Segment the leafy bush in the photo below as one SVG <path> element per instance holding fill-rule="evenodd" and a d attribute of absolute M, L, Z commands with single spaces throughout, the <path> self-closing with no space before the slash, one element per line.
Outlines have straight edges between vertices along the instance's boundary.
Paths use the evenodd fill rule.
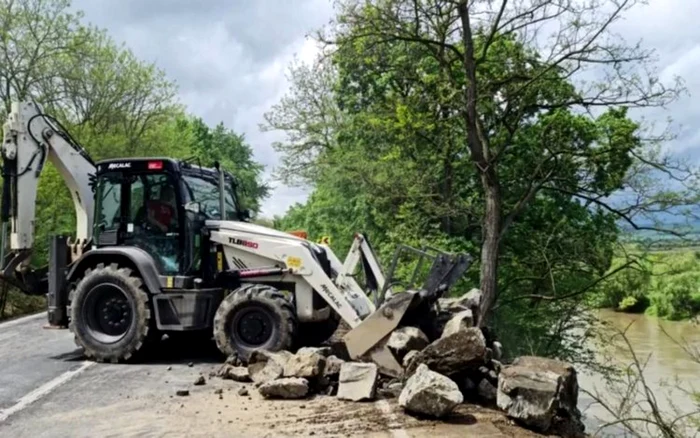
<path fill-rule="evenodd" d="M 650 295 L 651 306 L 648 313 L 659 316 L 666 317 L 673 320 L 677 320 L 689 318 L 700 312 L 700 272 L 696 271 L 693 271 L 667 277 L 659 280 L 658 286 Z"/>

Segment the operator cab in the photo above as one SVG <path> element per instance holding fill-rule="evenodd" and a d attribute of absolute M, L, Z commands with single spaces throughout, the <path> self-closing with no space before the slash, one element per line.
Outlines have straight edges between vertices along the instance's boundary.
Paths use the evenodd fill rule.
<path fill-rule="evenodd" d="M 224 213 L 220 212 L 219 170 L 197 166 L 190 163 L 166 158 L 109 159 L 96 163 L 94 242 L 97 247 L 116 246 L 135 246 L 148 252 L 155 260 L 162 275 L 194 275 L 198 274 L 201 255 L 201 239 L 205 220 L 222 220 L 243 221 L 248 219 L 247 211 L 241 211 L 235 190 L 236 186 L 232 176 L 224 171 Z"/>

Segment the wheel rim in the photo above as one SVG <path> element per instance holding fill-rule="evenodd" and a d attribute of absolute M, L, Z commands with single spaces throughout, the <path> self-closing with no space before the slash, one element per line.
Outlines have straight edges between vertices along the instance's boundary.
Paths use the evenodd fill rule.
<path fill-rule="evenodd" d="M 131 301 L 126 293 L 120 286 L 113 284 L 101 284 L 91 289 L 87 294 L 83 308 L 83 318 L 89 335 L 101 343 L 115 343 L 126 335 L 134 319 Z"/>
<path fill-rule="evenodd" d="M 235 315 L 231 325 L 230 334 L 234 340 L 239 340 L 248 346 L 253 347 L 265 344 L 273 335 L 274 320 L 271 314 L 266 309 L 256 308 L 249 308 L 247 309 L 242 309 Z"/>

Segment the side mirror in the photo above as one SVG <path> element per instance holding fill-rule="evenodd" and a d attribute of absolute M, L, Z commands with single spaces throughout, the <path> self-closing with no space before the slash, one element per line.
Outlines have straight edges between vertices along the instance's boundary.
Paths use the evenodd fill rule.
<path fill-rule="evenodd" d="M 201 206 L 200 202 L 192 201 L 187 203 L 184 205 L 185 211 L 190 212 L 195 214 L 199 214 L 201 211 Z"/>

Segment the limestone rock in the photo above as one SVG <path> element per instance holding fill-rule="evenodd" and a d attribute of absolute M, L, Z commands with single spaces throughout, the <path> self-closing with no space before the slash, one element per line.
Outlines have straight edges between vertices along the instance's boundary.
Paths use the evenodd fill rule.
<path fill-rule="evenodd" d="M 430 369 L 440 374 L 451 375 L 470 368 L 484 365 L 485 341 L 482 332 L 477 328 L 469 328 L 439 339 L 432 343 L 415 355 L 405 372 L 405 376 L 411 376 L 420 364 L 425 364 Z"/>
<path fill-rule="evenodd" d="M 378 374 L 378 369 L 376 364 L 372 363 L 344 362 L 341 366 L 339 377 L 339 383 L 337 397 L 340 399 L 355 401 L 368 400 L 372 400 L 375 396 Z"/>
<path fill-rule="evenodd" d="M 323 373 L 323 375 L 331 380 L 337 380 L 339 375 L 342 364 L 346 362 L 334 355 L 330 355 L 332 356 L 327 357 L 325 367 Z"/>
<path fill-rule="evenodd" d="M 419 352 L 418 350 L 411 350 L 413 351 L 409 351 L 404 357 L 403 360 L 403 364 L 404 368 L 408 367 L 408 366 L 410 362 Z"/>
<path fill-rule="evenodd" d="M 322 347 L 303 347 L 298 349 L 296 355 L 303 354 L 301 355 L 312 353 L 316 353 L 326 358 L 332 355 L 333 352 L 332 347 L 328 346 Z"/>
<path fill-rule="evenodd" d="M 286 363 L 293 355 L 287 351 L 273 352 L 275 353 L 262 350 L 257 350 L 252 352 L 248 360 L 248 373 L 251 379 L 256 383 L 264 383 L 282 377 L 284 373 L 284 367 Z"/>
<path fill-rule="evenodd" d="M 246 367 L 238 366 L 233 366 L 228 364 L 224 364 L 217 373 L 217 376 L 223 379 L 232 380 L 240 382 L 250 382 L 251 380 Z"/>
<path fill-rule="evenodd" d="M 418 328 L 409 326 L 405 326 L 397 329 L 392 332 L 389 338 L 387 346 L 394 355 L 399 363 L 401 363 L 406 354 L 414 350 L 421 350 L 429 344 L 429 340 L 425 334 Z"/>
<path fill-rule="evenodd" d="M 508 416 L 540 431 L 547 431 L 550 427 L 554 418 L 558 413 L 562 413 L 576 423 L 580 422 L 580 413 L 577 408 L 578 394 L 578 385 L 576 372 L 573 366 L 565 362 L 552 359 L 530 356 L 525 356 L 515 360 L 512 365 L 503 367 L 498 377 L 497 403 L 498 407 L 506 412 Z"/>
<path fill-rule="evenodd" d="M 408 379 L 399 397 L 399 405 L 405 410 L 410 413 L 426 415 L 439 418 L 447 415 L 458 405 L 463 402 L 463 396 L 458 387 L 451 379 L 440 374 L 430 370 L 425 364 L 420 364 L 413 375 Z"/>
<path fill-rule="evenodd" d="M 492 403 L 496 401 L 497 394 L 497 390 L 495 386 L 490 382 L 486 379 L 482 379 L 479 384 L 477 388 L 478 395 L 485 401 L 489 403 Z"/>
<path fill-rule="evenodd" d="M 269 381 L 261 385 L 258 390 L 261 395 L 266 398 L 273 398 L 296 399 L 305 397 L 309 391 L 308 381 L 304 378 L 292 377 L 290 378 L 283 378 Z"/>
<path fill-rule="evenodd" d="M 309 379 L 315 379 L 323 375 L 326 363 L 326 358 L 315 349 L 300 349 L 297 353 L 288 359 L 285 363 L 283 369 L 283 377 L 299 377 Z"/>
<path fill-rule="evenodd" d="M 473 327 L 474 325 L 474 321 L 473 314 L 471 309 L 467 309 L 457 313 L 448 321 L 443 329 L 441 337 L 446 337 L 458 332 L 458 331 Z"/>

